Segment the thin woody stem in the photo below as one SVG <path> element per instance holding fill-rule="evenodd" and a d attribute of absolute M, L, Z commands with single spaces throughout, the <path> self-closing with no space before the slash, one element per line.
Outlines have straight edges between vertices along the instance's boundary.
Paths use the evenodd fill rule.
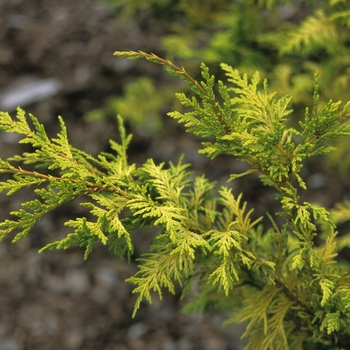
<path fill-rule="evenodd" d="M 150 54 L 140 51 L 137 52 L 133 51 L 124 52 L 116 51 L 114 54 L 118 56 L 131 59 L 144 58 L 152 62 L 167 66 L 179 73 L 183 75 L 188 82 L 196 87 L 200 92 L 203 96 L 207 98 L 219 120 L 220 124 L 224 127 L 227 134 L 231 133 L 230 132 L 230 128 L 224 119 L 216 104 L 216 101 L 209 98 L 208 94 L 198 81 L 193 78 L 186 72 L 184 68 L 181 68 L 177 66 L 170 61 L 162 58 L 152 53 Z"/>
<path fill-rule="evenodd" d="M 72 183 L 81 183 L 81 180 L 72 179 L 59 177 L 50 175 L 43 174 L 35 171 L 30 171 L 24 170 L 20 168 L 15 168 L 13 169 L 0 169 L 0 173 L 6 173 L 19 174 L 23 175 L 37 178 L 42 179 L 48 181 L 52 180 L 61 181 L 69 181 Z M 113 192 L 118 194 L 126 198 L 131 199 L 133 198 L 129 193 L 123 190 L 118 187 L 112 186 L 105 187 L 88 181 L 85 181 L 86 186 L 92 189 L 92 192 L 97 191 L 104 191 Z"/>

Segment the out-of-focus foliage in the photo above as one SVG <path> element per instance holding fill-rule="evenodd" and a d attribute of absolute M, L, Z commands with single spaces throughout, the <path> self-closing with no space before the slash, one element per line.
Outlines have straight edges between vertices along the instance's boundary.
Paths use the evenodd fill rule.
<path fill-rule="evenodd" d="M 330 99 L 346 101 L 350 93 L 350 1 L 344 0 L 217 0 L 154 0 L 146 2 L 138 0 L 103 0 L 114 6 L 124 15 L 137 19 L 141 13 L 146 13 L 156 19 L 160 25 L 165 25 L 164 35 L 161 39 L 161 48 L 166 52 L 169 59 L 178 61 L 194 72 L 201 62 L 206 62 L 218 78 L 224 78 L 218 64 L 224 62 L 249 74 L 253 74 L 258 70 L 263 78 L 269 77 L 270 87 L 280 96 L 288 94 L 293 95 L 292 105 L 294 109 L 302 110 L 311 103 L 314 75 L 317 71 L 319 78 L 319 90 L 322 97 L 321 105 Z M 350 168 L 350 159 L 341 150 L 347 148 L 340 145 L 344 140 L 337 140 L 338 153 L 336 157 L 329 160 L 341 173 Z"/>
<path fill-rule="evenodd" d="M 350 49 L 349 45 L 350 31 L 350 2 L 326 0 L 320 1 L 247 1 L 228 1 L 228 10 L 213 17 L 211 21 L 204 27 L 191 30 L 187 24 L 174 26 L 174 32 L 164 37 L 163 46 L 171 56 L 184 59 L 197 58 L 213 65 L 224 62 L 247 72 L 253 72 L 259 69 L 260 74 L 273 75 L 275 84 L 273 87 L 281 96 L 287 92 L 294 94 L 293 103 L 305 105 L 310 102 L 309 96 L 313 88 L 313 77 L 316 70 L 320 74 L 319 88 L 324 99 L 345 99 L 350 90 L 349 79 Z"/>
<path fill-rule="evenodd" d="M 160 24 L 166 21 L 167 27 L 161 42 L 170 59 L 178 58 L 187 60 L 204 61 L 208 64 L 215 65 L 224 62 L 247 72 L 259 70 L 260 74 L 274 74 L 276 85 L 272 87 L 281 95 L 292 91 L 294 98 L 292 103 L 307 103 L 313 88 L 313 76 L 316 69 L 320 74 L 319 88 L 325 100 L 330 98 L 341 99 L 347 96 L 349 91 L 350 57 L 349 41 L 350 17 L 350 2 L 341 0 L 298 0 L 240 0 L 236 1 L 222 0 L 192 0 L 188 1 L 160 0 L 147 1 L 133 0 L 103 0 L 114 6 L 124 15 L 137 17 L 143 11 L 156 18 Z M 187 68 L 190 62 L 186 62 Z"/>
<path fill-rule="evenodd" d="M 171 98 L 174 94 L 173 88 L 169 88 L 161 90 L 156 90 L 154 83 L 149 77 L 140 77 L 126 84 L 124 96 L 120 97 L 115 96 L 108 99 L 104 109 L 96 109 L 89 112 L 86 116 L 88 120 L 103 119 L 109 117 L 115 117 L 115 115 L 120 114 L 124 116 L 124 119 L 130 122 L 132 128 L 139 133 L 147 136 L 151 136 L 162 129 L 161 113 L 161 109 Z"/>
<path fill-rule="evenodd" d="M 183 17 L 185 17 L 190 27 L 205 27 L 208 25 L 208 21 L 212 21 L 215 16 L 219 13 L 226 11 L 231 1 L 225 0 L 219 0 L 215 1 L 211 0 L 151 0 L 147 1 L 139 0 L 102 0 L 111 6 L 119 10 L 124 17 L 136 17 L 143 11 L 147 11 L 154 17 L 160 20 L 164 19 L 168 21 L 171 20 L 170 26 L 174 24 L 179 20 L 181 21 Z"/>

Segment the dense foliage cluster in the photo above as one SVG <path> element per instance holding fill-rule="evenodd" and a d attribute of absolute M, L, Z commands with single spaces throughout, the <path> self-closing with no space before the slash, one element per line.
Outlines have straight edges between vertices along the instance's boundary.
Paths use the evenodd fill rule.
<path fill-rule="evenodd" d="M 300 113 L 308 106 L 312 105 L 312 95 L 314 84 L 314 71 L 319 73 L 318 86 L 321 98 L 320 103 L 325 104 L 329 99 L 347 101 L 350 93 L 350 73 L 349 69 L 350 57 L 350 2 L 345 0 L 194 0 L 187 1 L 155 0 L 145 2 L 137 0 L 103 0 L 122 13 L 125 18 L 132 18 L 138 21 L 145 17 L 151 17 L 160 28 L 164 28 L 160 39 L 161 55 L 186 66 L 193 76 L 197 78 L 201 75 L 198 69 L 200 62 L 205 62 L 217 78 L 224 79 L 222 72 L 218 68 L 220 63 L 224 62 L 238 70 L 251 75 L 257 70 L 263 79 L 268 77 L 271 91 L 276 91 L 278 96 L 293 95 L 292 107 Z M 122 114 L 125 120 L 131 121 L 135 131 L 140 129 L 136 125 L 144 126 L 142 120 L 147 119 L 153 127 L 148 128 L 147 132 L 150 136 L 161 128 L 160 111 L 166 106 L 173 109 L 169 96 L 173 96 L 176 86 L 157 88 L 159 81 L 148 81 L 147 101 L 137 92 L 144 91 L 145 79 L 136 77 L 125 89 L 125 97 L 107 97 L 106 107 L 90 112 L 89 116 L 102 118 L 120 113 L 119 106 L 129 105 L 127 111 Z M 333 142 L 339 151 L 328 159 L 329 164 L 340 172 L 345 174 L 350 167 L 347 155 L 347 144 L 340 139 Z M 138 96 L 139 104 L 130 104 L 130 96 L 131 88 L 133 96 Z"/>
<path fill-rule="evenodd" d="M 223 307 L 233 313 L 228 322 L 247 322 L 245 337 L 250 339 L 246 349 L 346 349 L 350 344 L 350 282 L 349 267 L 337 263 L 337 252 L 350 244 L 350 235 L 338 237 L 335 223 L 349 219 L 350 207 L 348 202 L 341 203 L 332 213 L 314 203 L 300 201 L 300 191 L 308 190 L 300 172 L 306 160 L 317 155 L 326 155 L 335 148 L 325 145 L 326 140 L 350 135 L 350 126 L 343 122 L 350 116 L 350 103 L 331 102 L 320 106 L 316 80 L 312 109 L 307 109 L 298 127 L 290 126 L 288 122 L 293 113 L 290 108 L 291 96 L 278 97 L 269 91 L 266 80 L 262 81 L 257 72 L 250 78 L 226 64 L 220 65 L 227 76 L 228 84 L 216 80 L 205 64 L 201 65 L 202 81 L 198 82 L 183 69 L 155 55 L 142 52 L 115 52 L 117 56 L 132 59 L 143 58 L 166 67 L 169 73 L 185 81 L 192 91 L 192 95 L 181 93 L 176 95 L 187 111 L 168 113 L 189 131 L 203 138 L 203 148 L 199 151 L 213 158 L 221 154 L 234 157 L 248 164 L 250 169 L 242 174 L 232 174 L 229 181 L 258 171 L 263 184 L 275 189 L 281 209 L 279 213 L 267 214 L 271 221 L 271 228 L 265 230 L 260 219 L 253 220 L 241 195 L 235 196 L 229 188 L 223 187 L 215 193 L 215 183 L 208 181 L 205 176 L 193 177 L 181 160 L 176 164 L 155 164 L 151 158 L 139 167 L 127 161 L 127 148 L 131 140 L 119 116 L 120 143 L 109 141 L 113 153 L 102 153 L 95 158 L 69 143 L 65 123 L 59 118 L 61 128 L 56 138 L 49 138 L 37 118 L 18 109 L 15 119 L 5 112 L 0 112 L 0 130 L 21 135 L 20 143 L 29 145 L 32 150 L 0 161 L 0 172 L 13 175 L 0 183 L 0 190 L 10 195 L 24 188 L 34 187 L 35 198 L 23 203 L 20 209 L 11 212 L 12 218 L 0 223 L 1 240 L 15 232 L 14 242 L 26 236 L 34 225 L 43 215 L 76 198 L 87 198 L 81 203 L 92 215 L 65 222 L 74 231 L 66 237 L 45 246 L 40 250 L 65 249 L 74 246 L 84 247 L 86 259 L 98 240 L 122 258 L 133 255 L 133 234 L 136 229 L 156 227 L 158 231 L 149 252 L 139 259 L 139 271 L 127 280 L 135 285 L 134 292 L 138 294 L 134 314 L 144 298 L 151 302 L 151 292 L 156 291 L 161 298 L 163 287 L 174 293 L 176 283 L 182 287 L 184 295 L 191 292 L 195 281 L 201 288 L 188 308 L 205 310 L 210 307 Z M 281 216 L 285 222 L 281 225 L 276 224 L 275 215 Z"/>

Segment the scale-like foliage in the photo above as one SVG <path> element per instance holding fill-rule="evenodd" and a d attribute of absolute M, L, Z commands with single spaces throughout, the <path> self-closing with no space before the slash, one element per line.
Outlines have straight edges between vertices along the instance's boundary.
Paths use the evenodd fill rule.
<path fill-rule="evenodd" d="M 324 49 L 333 53 L 334 49 L 337 45 L 338 34 L 337 36 L 335 23 L 328 18 L 322 10 L 318 10 L 315 14 L 315 16 L 311 16 L 304 21 L 298 29 L 290 34 L 290 38 L 282 49 L 281 53 L 296 51 L 301 52 L 306 55 L 313 51 L 315 46 Z"/>
<path fill-rule="evenodd" d="M 18 142 L 30 145 L 31 151 L 0 161 L 0 173 L 7 173 L 13 176 L 0 183 L 0 190 L 12 195 L 23 188 L 34 186 L 34 198 L 22 204 L 21 208 L 11 213 L 12 218 L 1 223 L 1 239 L 14 232 L 14 241 L 24 237 L 43 215 L 76 198 L 85 197 L 81 205 L 89 210 L 89 215 L 65 222 L 74 231 L 66 237 L 48 244 L 40 250 L 65 249 L 74 246 L 85 247 L 85 259 L 91 251 L 96 240 L 108 246 L 121 257 L 131 257 L 133 252 L 132 235 L 135 229 L 155 227 L 157 232 L 149 251 L 138 260 L 140 270 L 127 280 L 135 285 L 134 293 L 139 294 L 135 305 L 134 316 L 144 299 L 152 303 L 151 291 L 156 292 L 161 299 L 163 287 L 175 294 L 175 284 L 181 285 L 185 294 L 192 291 L 192 285 L 195 280 L 200 289 L 192 307 L 205 310 L 211 306 L 222 307 L 233 312 L 228 322 L 248 322 L 244 337 L 250 339 L 246 349 L 302 349 L 309 346 L 346 349 L 350 335 L 350 278 L 346 269 L 337 264 L 337 254 L 344 247 L 350 245 L 349 234 L 338 238 L 332 216 L 338 221 L 348 219 L 346 202 L 330 215 L 327 209 L 307 201 L 301 202 L 299 192 L 307 189 L 301 173 L 304 162 L 312 156 L 328 154 L 333 148 L 323 146 L 325 140 L 350 135 L 350 126 L 342 122 L 350 116 L 350 103 L 329 102 L 320 108 L 316 82 L 312 113 L 307 110 L 298 128 L 289 126 L 291 96 L 276 97 L 276 93 L 269 93 L 267 81 L 261 82 L 259 72 L 250 78 L 226 64 L 221 65 L 228 78 L 228 85 L 216 80 L 205 64 L 201 65 L 203 81 L 199 82 L 170 61 L 145 52 L 116 52 L 117 56 L 133 59 L 143 58 L 166 67 L 169 73 L 184 80 L 192 90 L 193 95 L 177 94 L 180 101 L 187 109 L 184 113 L 172 112 L 168 114 L 186 126 L 187 130 L 203 138 L 203 152 L 212 158 L 219 155 L 233 156 L 248 164 L 250 169 L 241 174 L 232 174 L 228 180 L 258 172 L 263 184 L 274 188 L 282 210 L 277 214 L 284 219 L 284 225 L 277 224 L 273 214 L 267 214 L 272 226 L 267 231 L 260 223 L 262 218 L 252 219 L 252 209 L 229 189 L 224 186 L 214 195 L 215 183 L 210 182 L 203 176 L 193 177 L 181 159 L 177 164 L 157 164 L 150 158 L 142 166 L 130 165 L 127 158 L 127 148 L 131 140 L 119 116 L 120 142 L 110 141 L 111 153 L 105 152 L 93 157 L 71 146 L 63 119 L 59 118 L 61 129 L 56 138 L 49 138 L 38 119 L 18 109 L 15 119 L 2 111 L 0 115 L 0 129 L 24 137 Z"/>

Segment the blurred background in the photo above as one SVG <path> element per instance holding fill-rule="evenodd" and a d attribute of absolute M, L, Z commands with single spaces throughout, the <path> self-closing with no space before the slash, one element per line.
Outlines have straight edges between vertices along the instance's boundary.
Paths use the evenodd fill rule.
<path fill-rule="evenodd" d="M 220 70 L 221 61 L 249 74 L 259 70 L 263 78 L 268 77 L 270 89 L 279 95 L 292 94 L 295 113 L 291 122 L 296 125 L 306 106 L 311 106 L 315 71 L 320 73 L 321 104 L 330 99 L 349 101 L 350 53 L 350 11 L 348 1 L 218 0 L 60 0 L 0 0 L 0 110 L 14 114 L 17 105 L 36 116 L 52 137 L 58 132 L 57 116 L 61 115 L 66 122 L 71 144 L 93 155 L 108 150 L 108 139 L 119 139 L 115 117 L 118 112 L 125 119 L 128 131 L 134 135 L 129 154 L 131 163 L 141 164 L 151 156 L 156 162 L 175 161 L 185 152 L 185 162 L 191 163 L 195 175 L 205 173 L 209 179 L 225 185 L 229 174 L 245 170 L 244 164 L 221 156 L 212 161 L 197 153 L 201 142 L 165 115 L 168 111 L 182 108 L 173 96 L 176 91 L 186 91 L 185 84 L 163 71 L 162 67 L 143 60 L 129 61 L 113 57 L 115 50 L 142 50 L 173 60 L 199 79 L 199 65 L 203 60 L 220 79 L 225 79 Z M 37 251 L 44 245 L 71 232 L 63 225 L 66 220 L 86 214 L 78 204 L 73 202 L 44 217 L 27 238 L 13 245 L 10 237 L 0 244 L 0 350 L 95 349 L 112 350 L 242 350 L 245 342 L 240 340 L 243 328 L 235 325 L 221 326 L 228 314 L 212 310 L 207 315 L 182 313 L 183 300 L 166 292 L 162 301 L 156 296 L 152 305 L 143 304 L 136 317 L 132 320 L 131 315 L 136 296 L 131 293 L 133 286 L 123 281 L 137 271 L 134 259 L 147 250 L 151 237 L 143 232 L 135 232 L 135 255 L 130 264 L 120 260 L 104 247 L 96 246 L 88 260 L 83 261 L 83 250 L 53 251 L 38 255 Z M 349 158 L 347 154 L 348 140 L 337 143 L 339 151 L 326 162 L 320 159 L 306 164 L 303 175 L 308 186 L 307 198 L 328 208 L 349 197 L 348 180 Z M 257 216 L 277 210 L 273 191 L 261 186 L 258 177 L 252 176 L 230 183 L 236 193 L 242 192 Z M 25 191 L 12 198 L 0 196 L 0 220 L 5 220 L 31 193 Z M 0 150 L 2 159 L 23 151 L 16 135 L 0 133 Z"/>

